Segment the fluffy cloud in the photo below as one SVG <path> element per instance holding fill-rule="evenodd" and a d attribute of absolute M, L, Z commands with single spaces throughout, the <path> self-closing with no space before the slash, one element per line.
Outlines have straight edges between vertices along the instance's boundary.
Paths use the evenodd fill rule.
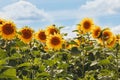
<path fill-rule="evenodd" d="M 12 19 L 16 21 L 24 20 L 28 20 L 28 21 L 32 20 L 33 21 L 34 20 L 45 21 L 47 21 L 45 20 L 50 21 L 50 16 L 45 12 L 43 11 L 45 10 L 42 10 L 38 9 L 35 5 L 31 4 L 31 3 L 24 0 L 20 0 L 20 1 L 6 6 L 1 9 L 0 14 L 2 18 Z"/>
<path fill-rule="evenodd" d="M 87 1 L 86 4 L 82 5 L 79 10 L 80 11 L 84 13 L 85 14 L 93 16 L 109 15 L 114 14 L 118 14 L 120 10 L 120 6 L 119 3 L 120 5 L 120 0 L 89 0 L 91 1 Z"/>
<path fill-rule="evenodd" d="M 50 13 L 53 17 L 54 18 L 61 19 L 59 20 L 66 19 L 77 19 L 88 16 L 89 17 L 95 17 L 96 19 L 96 17 L 112 15 L 119 14 L 120 12 L 120 0 L 87 0 L 85 4 L 81 5 L 79 5 L 81 6 L 75 9 L 69 10 L 54 11 Z"/>
<path fill-rule="evenodd" d="M 118 34 L 120 34 L 120 25 L 116 26 L 111 28 L 113 32 L 113 33 Z"/>

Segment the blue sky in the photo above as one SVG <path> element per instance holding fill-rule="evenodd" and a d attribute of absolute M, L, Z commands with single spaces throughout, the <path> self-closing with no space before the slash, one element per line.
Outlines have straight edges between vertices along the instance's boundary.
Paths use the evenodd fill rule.
<path fill-rule="evenodd" d="M 65 26 L 65 27 L 62 32 L 66 32 L 70 33 L 70 37 L 72 35 L 71 33 L 72 29 L 75 29 L 76 24 L 78 24 L 81 20 L 81 19 L 85 17 L 89 17 L 93 19 L 95 23 L 96 24 L 102 27 L 110 27 L 114 33 L 120 33 L 120 0 L 0 0 L 0 16 L 1 18 L 10 19 L 14 21 L 17 25 L 18 28 L 20 28 L 26 25 L 27 25 L 36 30 L 40 29 L 52 24 L 56 24 L 58 26 Z"/>

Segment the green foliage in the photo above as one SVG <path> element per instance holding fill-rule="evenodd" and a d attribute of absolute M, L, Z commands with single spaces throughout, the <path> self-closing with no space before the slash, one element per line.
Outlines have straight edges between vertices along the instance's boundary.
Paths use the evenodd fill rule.
<path fill-rule="evenodd" d="M 45 44 L 39 42 L 35 40 L 34 40 L 29 44 L 25 44 L 21 41 L 16 38 L 16 39 L 9 41 L 5 41 L 1 39 L 0 42 L 0 80 L 118 80 L 120 77 L 120 45 L 118 44 L 116 44 L 116 46 L 112 48 L 108 48 L 100 46 L 97 42 L 98 41 L 93 40 L 88 37 L 89 34 L 82 34 L 77 37 L 71 40 L 68 40 L 68 44 L 71 45 L 73 45 L 74 46 L 68 49 L 66 48 L 62 48 L 62 49 L 58 51 L 50 50 L 45 50 L 44 48 Z M 78 43 L 73 40 L 76 39 L 80 40 L 80 45 L 76 44 Z M 58 28 L 61 29 L 62 27 Z M 77 29 L 76 31 L 73 32 L 77 32 Z"/>

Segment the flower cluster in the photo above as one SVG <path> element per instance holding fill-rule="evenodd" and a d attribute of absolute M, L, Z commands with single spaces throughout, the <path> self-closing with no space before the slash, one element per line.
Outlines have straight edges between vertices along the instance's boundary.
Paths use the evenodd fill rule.
<path fill-rule="evenodd" d="M 120 34 L 115 34 L 108 28 L 102 28 L 94 23 L 94 21 L 90 18 L 84 18 L 84 19 L 80 21 L 80 23 L 76 25 L 76 30 L 72 30 L 77 34 L 72 38 L 64 38 L 70 33 L 61 33 L 63 26 L 58 27 L 55 25 L 50 25 L 45 28 L 46 29 L 41 29 L 37 31 L 35 31 L 31 28 L 27 26 L 22 27 L 21 29 L 17 29 L 17 27 L 14 22 L 2 19 L 0 19 L 0 80 L 119 80 L 120 78 Z"/>
<path fill-rule="evenodd" d="M 17 38 L 18 38 L 26 44 L 28 44 L 34 39 L 35 39 L 42 43 L 45 43 L 48 48 L 56 50 L 60 50 L 62 48 L 63 40 L 62 35 L 61 35 L 59 30 L 58 29 L 55 25 L 51 25 L 46 28 L 46 30 L 44 30 L 40 29 L 39 31 L 34 33 L 34 30 L 33 30 L 27 26 L 25 26 L 21 29 L 20 30 L 16 30 L 16 26 L 12 21 L 8 21 L 4 20 L 1 19 L 0 30 L 1 34 L 0 34 L 4 40 L 11 40 Z"/>
<path fill-rule="evenodd" d="M 6 20 L 0 19 L 0 34 L 3 39 L 7 40 L 11 40 L 15 38 L 18 38 L 25 43 L 28 44 L 34 39 L 38 40 L 40 43 L 44 43 L 46 47 L 47 46 L 49 49 L 60 50 L 62 48 L 63 44 L 67 44 L 65 40 L 63 39 L 63 35 L 61 34 L 59 29 L 54 25 L 46 26 L 48 27 L 44 30 L 41 29 L 37 32 L 33 32 L 35 31 L 27 26 L 24 26 L 22 29 L 18 30 L 17 30 L 16 26 L 12 21 L 8 21 Z M 86 34 L 90 33 L 91 36 L 92 34 L 92 38 L 97 39 L 97 40 L 100 44 L 105 46 L 106 45 L 108 47 L 113 47 L 117 40 L 118 43 L 120 43 L 120 35 L 117 35 L 113 34 L 109 28 L 102 29 L 98 26 L 94 24 L 93 20 L 90 18 L 84 18 L 77 26 L 78 33 L 79 35 L 82 34 Z M 78 38 L 75 42 L 76 42 L 78 45 L 80 41 Z M 68 48 L 68 45 L 67 46 Z"/>
<path fill-rule="evenodd" d="M 100 26 L 95 25 L 92 19 L 88 18 L 84 18 L 80 23 L 79 25 L 78 23 L 77 29 L 79 33 L 79 34 L 83 34 L 90 33 L 92 36 L 92 38 L 97 39 L 98 42 L 102 45 L 109 47 L 113 47 L 115 44 L 118 39 L 118 43 L 120 43 L 120 38 L 115 38 L 118 36 L 120 36 L 120 35 L 115 35 L 114 32 L 113 34 L 109 28 L 101 29 Z"/>

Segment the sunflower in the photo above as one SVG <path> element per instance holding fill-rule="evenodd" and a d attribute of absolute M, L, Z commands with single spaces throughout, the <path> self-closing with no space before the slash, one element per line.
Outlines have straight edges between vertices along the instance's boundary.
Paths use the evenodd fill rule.
<path fill-rule="evenodd" d="M 0 19 L 0 25 L 1 25 L 5 22 L 7 22 L 3 19 Z"/>
<path fill-rule="evenodd" d="M 51 25 L 47 27 L 45 32 L 46 34 L 47 35 L 51 35 L 49 34 L 54 35 L 54 33 L 59 33 L 59 30 L 54 26 L 56 25 Z"/>
<path fill-rule="evenodd" d="M 94 38 L 98 38 L 100 36 L 101 32 L 101 28 L 98 26 L 96 26 L 92 31 L 92 37 Z"/>
<path fill-rule="evenodd" d="M 107 47 L 113 47 L 115 45 L 116 41 L 116 36 L 114 36 L 108 41 L 107 42 Z"/>
<path fill-rule="evenodd" d="M 46 35 L 44 30 L 40 30 L 35 34 L 35 38 L 41 42 L 46 42 Z"/>
<path fill-rule="evenodd" d="M 33 30 L 32 29 L 25 26 L 25 27 L 20 30 L 19 33 L 21 34 L 18 34 L 18 38 L 22 40 L 24 43 L 28 43 L 32 40 L 33 34 Z"/>
<path fill-rule="evenodd" d="M 7 40 L 11 40 L 15 37 L 16 33 L 16 26 L 13 22 L 9 21 L 7 21 L 3 23 L 0 28 L 0 33 L 3 39 Z"/>
<path fill-rule="evenodd" d="M 62 38 L 63 37 L 59 34 L 53 34 L 55 35 L 51 35 L 47 37 L 46 44 L 49 49 L 60 50 L 62 47 L 62 45 L 64 41 Z"/>
<path fill-rule="evenodd" d="M 108 29 L 104 30 L 102 33 L 102 37 L 103 39 L 102 40 L 106 41 L 113 37 L 113 33 Z"/>
<path fill-rule="evenodd" d="M 89 32 L 91 31 L 94 26 L 93 20 L 89 18 L 84 18 L 80 23 L 81 29 L 84 33 Z"/>

